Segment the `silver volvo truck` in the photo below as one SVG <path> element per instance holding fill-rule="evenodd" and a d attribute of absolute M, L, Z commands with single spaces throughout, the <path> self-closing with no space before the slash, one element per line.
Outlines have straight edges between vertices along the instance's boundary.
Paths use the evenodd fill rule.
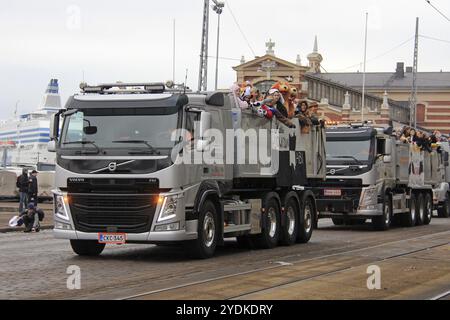
<path fill-rule="evenodd" d="M 387 230 L 393 222 L 409 227 L 430 223 L 433 213 L 440 201 L 436 195 L 448 195 L 449 186 L 444 174 L 448 168 L 448 154 L 434 149 L 430 152 L 421 150 L 416 146 L 398 141 L 392 134 L 392 128 L 379 128 L 368 125 L 342 125 L 328 128 L 326 145 L 327 157 L 327 177 L 326 182 L 320 182 L 315 189 L 319 214 L 318 218 L 332 218 L 335 225 L 350 224 L 364 224 L 369 218 L 376 230 Z"/>
<path fill-rule="evenodd" d="M 57 154 L 54 197 L 55 237 L 69 240 L 74 251 L 80 255 L 100 255 L 106 244 L 142 243 L 163 244 L 183 243 L 197 258 L 210 258 L 225 238 L 236 237 L 240 245 L 262 248 L 272 248 L 279 244 L 287 245 L 309 242 L 316 216 L 316 200 L 310 187 L 311 181 L 325 179 L 325 129 L 319 126 L 313 127 L 309 134 L 301 134 L 298 120 L 293 120 L 297 128 L 289 128 L 275 119 L 260 118 L 252 109 L 242 110 L 237 107 L 232 96 L 221 92 L 205 93 L 187 93 L 182 90 L 169 89 L 163 84 L 127 84 L 122 83 L 94 86 L 82 85 L 81 93 L 70 97 L 65 107 L 53 120 L 49 149 Z"/>

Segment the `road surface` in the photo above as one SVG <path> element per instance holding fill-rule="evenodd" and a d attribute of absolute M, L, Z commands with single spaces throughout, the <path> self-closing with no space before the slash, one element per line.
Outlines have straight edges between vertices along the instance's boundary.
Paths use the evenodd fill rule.
<path fill-rule="evenodd" d="M 151 245 L 108 246 L 101 256 L 96 258 L 84 258 L 74 255 L 67 240 L 54 240 L 51 230 L 31 234 L 17 233 L 0 233 L 0 299 L 251 299 L 449 299 L 450 281 L 450 219 L 434 219 L 430 226 L 410 228 L 395 228 L 386 232 L 372 231 L 370 224 L 363 226 L 333 226 L 329 220 L 320 221 L 320 230 L 315 231 L 311 243 L 289 247 L 281 247 L 271 250 L 247 250 L 238 248 L 235 241 L 227 241 L 225 246 L 219 248 L 216 257 L 208 260 L 191 260 L 182 249 L 175 247 L 159 247 Z M 69 290 L 67 284 L 69 266 L 79 267 L 81 289 Z M 367 274 L 369 266 L 379 268 L 381 289 L 368 290 L 367 280 L 373 273 Z"/>

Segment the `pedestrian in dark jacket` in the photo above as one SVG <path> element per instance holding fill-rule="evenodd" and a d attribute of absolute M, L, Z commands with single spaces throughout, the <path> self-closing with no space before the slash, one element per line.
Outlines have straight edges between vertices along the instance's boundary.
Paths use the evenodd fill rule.
<path fill-rule="evenodd" d="M 29 189 L 28 194 L 29 198 L 29 202 L 32 202 L 36 207 L 38 203 L 38 183 L 37 176 L 38 172 L 35 170 L 33 170 L 30 176 L 29 181 Z"/>
<path fill-rule="evenodd" d="M 24 225 L 25 225 L 25 231 L 23 232 L 28 233 L 33 231 L 39 232 L 40 230 L 40 223 L 38 222 L 43 221 L 43 220 L 45 216 L 44 211 L 34 206 L 35 205 L 31 203 L 28 205 L 28 209 L 21 213 L 19 217 L 22 217 Z"/>
<path fill-rule="evenodd" d="M 16 185 L 19 190 L 19 213 L 22 213 L 25 208 L 27 207 L 28 203 L 29 183 L 28 170 L 23 168 L 22 172 L 22 176 L 21 174 L 17 179 Z"/>

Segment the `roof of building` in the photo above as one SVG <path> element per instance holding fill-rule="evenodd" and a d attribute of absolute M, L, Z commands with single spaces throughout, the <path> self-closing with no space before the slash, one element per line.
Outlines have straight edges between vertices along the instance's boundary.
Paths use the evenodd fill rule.
<path fill-rule="evenodd" d="M 384 90 L 393 89 L 411 89 L 413 80 L 413 74 L 410 72 L 405 72 L 403 76 L 400 75 L 394 72 L 380 72 L 378 73 L 366 73 L 366 87 L 369 89 L 380 89 Z M 450 90 L 450 72 L 419 72 L 417 75 L 417 84 L 419 89 L 443 89 Z M 325 73 L 315 74 L 315 76 L 355 88 L 361 88 L 363 81 L 363 73 L 359 72 L 354 73 Z"/>

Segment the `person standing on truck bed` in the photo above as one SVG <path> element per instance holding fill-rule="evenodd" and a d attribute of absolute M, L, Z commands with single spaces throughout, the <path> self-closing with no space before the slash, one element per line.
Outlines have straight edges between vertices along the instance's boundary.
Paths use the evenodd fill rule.
<path fill-rule="evenodd" d="M 16 185 L 19 190 L 19 213 L 23 213 L 21 212 L 27 207 L 28 203 L 29 182 L 28 172 L 27 168 L 22 170 L 22 175 L 21 175 L 17 178 Z"/>
<path fill-rule="evenodd" d="M 33 170 L 30 176 L 29 181 L 29 191 L 28 189 L 29 202 L 34 204 L 36 207 L 38 203 L 38 183 L 37 176 L 38 172 L 35 170 Z"/>
<path fill-rule="evenodd" d="M 288 112 L 285 106 L 284 105 L 282 96 L 278 89 L 271 89 L 269 92 L 269 96 L 272 96 L 274 100 L 274 105 L 276 109 L 280 112 L 283 117 L 288 118 Z"/>

